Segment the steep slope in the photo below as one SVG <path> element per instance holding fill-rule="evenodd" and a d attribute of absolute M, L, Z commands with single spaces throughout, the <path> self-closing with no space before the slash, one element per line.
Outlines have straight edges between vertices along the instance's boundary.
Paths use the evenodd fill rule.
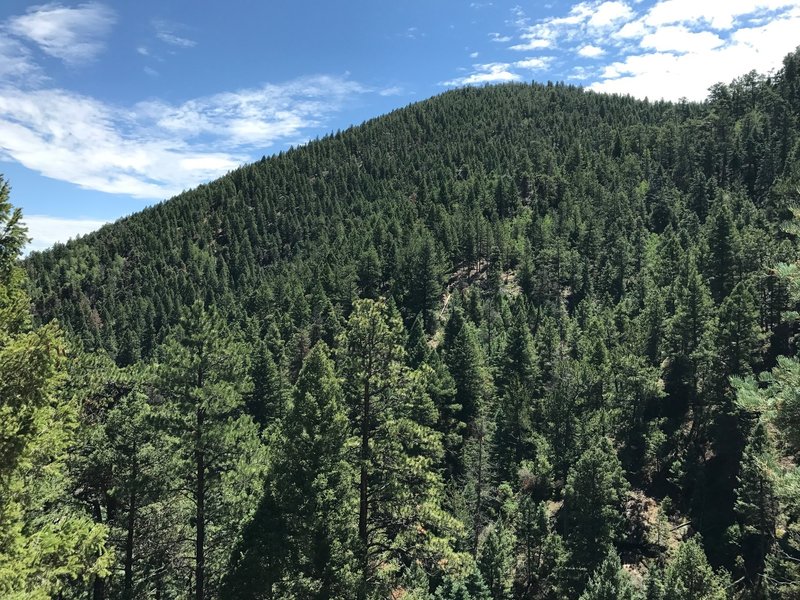
<path fill-rule="evenodd" d="M 475 597 L 578 597 L 609 584 L 624 590 L 633 585 L 619 560 L 648 575 L 647 585 L 675 598 L 686 581 L 702 581 L 708 599 L 736 592 L 761 594 L 768 579 L 800 557 L 795 500 L 782 498 L 759 469 L 775 440 L 737 405 L 734 381 L 773 367 L 778 356 L 794 353 L 796 293 L 774 267 L 798 259 L 797 236 L 788 223 L 800 198 L 800 52 L 771 77 L 752 74 L 713 88 L 706 103 L 657 103 L 597 94 L 564 85 L 510 85 L 452 91 L 241 169 L 78 240 L 26 258 L 35 315 L 44 323 L 56 318 L 81 346 L 132 370 L 89 377 L 78 360 L 73 378 L 107 382 L 102 390 L 73 383 L 72 392 L 83 400 L 85 429 L 113 437 L 123 418 L 112 411 L 138 397 L 141 415 L 153 410 L 161 419 L 137 421 L 160 457 L 165 443 L 186 459 L 175 468 L 196 484 L 195 500 L 170 513 L 175 489 L 162 482 L 146 488 L 151 502 L 172 518 L 162 555 L 140 555 L 134 540 L 159 538 L 159 526 L 117 506 L 100 510 L 117 488 L 76 467 L 76 496 L 118 535 L 127 585 L 158 594 L 151 573 L 178 596 L 189 594 L 182 574 L 191 569 L 224 597 L 332 597 Z M 205 530 L 197 506 L 205 470 L 188 468 L 201 457 L 205 409 L 193 412 L 192 397 L 212 399 L 219 455 L 271 457 L 220 466 L 225 476 L 264 486 L 257 503 L 251 488 L 220 485 L 207 575 L 199 540 L 193 566 L 182 540 Z M 208 365 L 209 385 L 191 369 Z M 95 438 L 88 435 L 81 452 L 94 453 Z M 217 357 L 206 365 L 203 348 Z"/>
<path fill-rule="evenodd" d="M 88 346 L 127 351 L 123 332 L 134 331 L 148 355 L 152 336 L 176 317 L 178 307 L 198 297 L 217 303 L 236 304 L 249 298 L 261 284 L 300 280 L 312 291 L 311 272 L 321 275 L 336 299 L 346 299 L 351 291 L 354 262 L 369 245 L 376 245 L 383 262 L 392 261 L 390 247 L 405 247 L 417 221 L 430 227 L 449 266 L 488 255 L 491 245 L 484 231 L 518 213 L 523 201 L 537 214 L 569 214 L 598 226 L 617 217 L 609 202 L 646 226 L 656 192 L 643 204 L 629 198 L 644 179 L 670 181 L 680 159 L 688 154 L 717 159 L 710 140 L 695 137 L 693 130 L 708 109 L 693 104 L 681 107 L 600 96 L 562 85 L 513 85 L 451 92 L 242 169 L 105 228 L 81 240 L 32 257 L 26 262 L 34 285 L 37 312 L 44 321 L 56 317 L 86 340 Z M 624 165 L 626 155 L 637 156 L 633 172 L 620 174 L 608 164 Z M 466 256 L 467 236 L 481 236 L 470 256 Z M 632 223 L 620 223 L 628 236 L 636 233 Z M 389 264 L 383 278 L 387 282 L 396 274 Z M 691 174 L 684 173 L 683 187 L 689 187 Z"/>

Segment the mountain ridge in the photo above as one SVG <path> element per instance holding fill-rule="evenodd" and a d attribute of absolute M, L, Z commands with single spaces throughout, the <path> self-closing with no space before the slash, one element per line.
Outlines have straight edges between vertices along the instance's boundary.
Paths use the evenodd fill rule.
<path fill-rule="evenodd" d="M 71 352 L 57 397 L 75 411 L 75 436 L 64 455 L 63 502 L 117 553 L 94 552 L 111 566 L 64 585 L 72 596 L 114 597 L 399 598 L 426 600 L 501 600 L 531 598 L 790 598 L 800 592 L 800 496 L 796 492 L 798 381 L 797 340 L 800 173 L 800 55 L 797 51 L 770 77 L 751 73 L 712 88 L 706 103 L 655 103 L 558 84 L 515 84 L 454 90 L 239 169 L 71 243 L 25 258 L 33 315 L 52 336 L 62 327 Z"/>

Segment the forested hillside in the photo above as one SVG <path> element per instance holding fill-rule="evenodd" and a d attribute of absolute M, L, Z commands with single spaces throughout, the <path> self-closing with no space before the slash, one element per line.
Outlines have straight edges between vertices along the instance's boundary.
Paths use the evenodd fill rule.
<path fill-rule="evenodd" d="M 3 188 L 0 212 L 0 596 L 14 598 L 198 598 L 287 599 L 384 598 L 415 600 L 800 598 L 800 364 L 795 357 L 800 280 L 800 51 L 770 77 L 752 73 L 713 88 L 704 104 L 639 101 L 556 84 L 457 89 L 240 169 L 77 240 L 16 262 L 23 236 Z"/>

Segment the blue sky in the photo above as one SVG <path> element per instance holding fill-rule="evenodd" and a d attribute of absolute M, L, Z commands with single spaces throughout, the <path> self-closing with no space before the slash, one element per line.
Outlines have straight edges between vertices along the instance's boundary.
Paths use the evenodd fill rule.
<path fill-rule="evenodd" d="M 711 84 L 732 79 L 752 69 L 765 72 L 779 67 L 782 57 L 800 44 L 800 0 L 606 0 L 534 2 L 424 0 L 327 2 L 299 0 L 280 2 L 121 1 L 41 4 L 4 0 L 0 9 L 0 171 L 12 185 L 12 201 L 23 208 L 35 249 L 47 247 L 216 177 L 237 166 L 458 86 L 521 81 L 562 80 L 602 91 L 668 99 L 702 99 Z"/>

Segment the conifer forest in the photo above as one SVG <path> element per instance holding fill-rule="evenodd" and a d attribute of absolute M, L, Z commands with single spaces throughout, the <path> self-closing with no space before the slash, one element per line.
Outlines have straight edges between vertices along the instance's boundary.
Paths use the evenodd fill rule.
<path fill-rule="evenodd" d="M 22 257 L 27 237 L 9 180 L 0 179 L 0 597 L 5 599 L 480 600 L 695 600 L 800 598 L 800 177 L 800 50 L 767 76 L 753 72 L 711 88 L 705 102 L 656 102 L 593 92 L 560 83 L 501 85 L 456 89 L 257 162 L 65 244 Z"/>

